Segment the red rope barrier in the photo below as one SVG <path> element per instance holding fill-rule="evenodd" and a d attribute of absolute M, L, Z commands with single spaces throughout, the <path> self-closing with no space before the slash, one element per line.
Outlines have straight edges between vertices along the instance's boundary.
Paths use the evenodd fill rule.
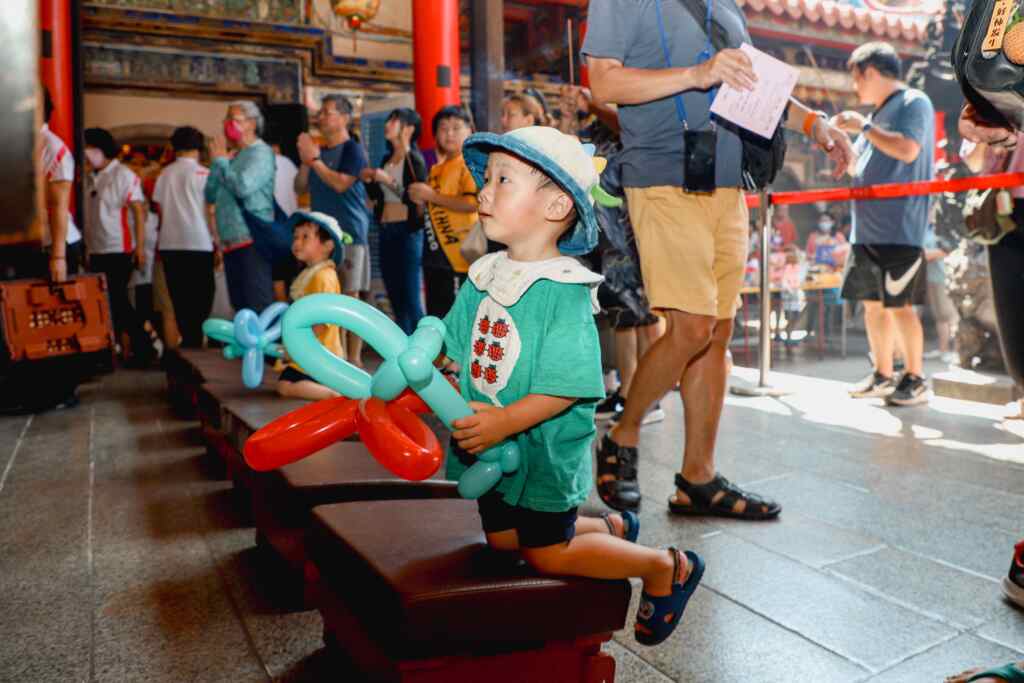
<path fill-rule="evenodd" d="M 943 192 L 962 192 L 974 189 L 993 189 L 1015 187 L 1024 185 L 1024 173 L 1004 173 L 946 180 L 923 181 L 911 183 L 896 183 L 862 187 L 783 192 L 769 194 L 771 205 L 789 205 L 806 204 L 822 201 L 837 201 L 886 199 L 933 194 Z M 749 193 L 746 197 L 748 208 L 758 208 L 760 204 L 760 196 Z"/>

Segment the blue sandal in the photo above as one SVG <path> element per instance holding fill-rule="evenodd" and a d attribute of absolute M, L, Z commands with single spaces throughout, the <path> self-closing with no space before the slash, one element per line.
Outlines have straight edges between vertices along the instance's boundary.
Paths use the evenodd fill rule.
<path fill-rule="evenodd" d="M 622 517 L 624 531 L 621 538 L 630 542 L 636 542 L 639 534 L 640 524 L 638 516 L 633 511 L 625 511 L 618 513 Z M 604 513 L 601 517 L 607 526 L 611 536 L 619 536 L 610 518 L 611 513 Z"/>
<path fill-rule="evenodd" d="M 1024 672 L 1014 664 L 1010 663 L 1005 665 L 977 673 L 968 679 L 967 683 L 985 678 L 994 678 L 1001 679 L 1009 683 L 1019 683 L 1024 682 Z"/>
<path fill-rule="evenodd" d="M 691 551 L 685 551 L 685 555 L 689 562 L 691 569 L 685 583 L 679 583 L 678 579 L 680 575 L 679 552 L 675 547 L 669 548 L 673 556 L 675 581 L 670 596 L 650 596 L 645 590 L 642 594 L 635 627 L 635 639 L 642 645 L 651 646 L 659 644 L 669 637 L 678 624 L 689 600 L 702 578 L 705 566 L 701 557 Z"/>

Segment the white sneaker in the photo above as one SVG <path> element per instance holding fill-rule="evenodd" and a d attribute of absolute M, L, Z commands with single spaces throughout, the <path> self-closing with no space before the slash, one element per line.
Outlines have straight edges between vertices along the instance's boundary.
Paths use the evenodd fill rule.
<path fill-rule="evenodd" d="M 653 424 L 664 421 L 666 415 L 664 411 L 660 406 L 660 402 L 657 402 L 644 416 L 641 422 L 641 426 Z M 609 428 L 614 427 L 618 422 L 623 412 L 619 411 L 614 417 L 610 418 L 609 424 Z"/>
<path fill-rule="evenodd" d="M 959 363 L 959 353 L 952 351 L 946 351 L 941 356 L 941 360 L 945 363 L 952 365 L 956 364 L 957 366 Z"/>
<path fill-rule="evenodd" d="M 922 357 L 926 360 L 935 360 L 943 358 L 943 352 L 937 349 L 935 349 L 923 353 Z"/>

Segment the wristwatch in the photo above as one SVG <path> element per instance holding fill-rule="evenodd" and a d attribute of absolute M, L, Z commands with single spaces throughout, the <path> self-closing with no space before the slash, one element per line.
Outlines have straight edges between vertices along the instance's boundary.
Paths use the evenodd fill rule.
<path fill-rule="evenodd" d="M 868 120 L 863 125 L 861 129 L 861 134 L 866 135 L 873 129 L 874 125 L 872 121 Z"/>

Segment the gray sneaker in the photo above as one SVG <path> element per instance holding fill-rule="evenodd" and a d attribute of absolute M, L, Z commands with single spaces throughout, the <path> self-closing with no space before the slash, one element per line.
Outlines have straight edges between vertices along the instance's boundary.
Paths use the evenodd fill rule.
<path fill-rule="evenodd" d="M 889 394 L 885 399 L 887 404 L 897 406 L 908 406 L 920 404 L 928 402 L 928 388 L 924 378 L 910 373 L 905 373 L 894 391 Z"/>
<path fill-rule="evenodd" d="M 852 388 L 849 393 L 852 398 L 885 398 L 892 394 L 896 389 L 896 385 L 892 377 L 886 377 L 876 372 L 874 372 Z"/>

